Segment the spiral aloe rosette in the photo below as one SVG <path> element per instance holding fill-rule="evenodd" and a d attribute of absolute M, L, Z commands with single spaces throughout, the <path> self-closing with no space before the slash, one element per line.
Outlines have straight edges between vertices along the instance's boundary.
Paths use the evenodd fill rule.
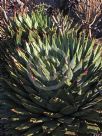
<path fill-rule="evenodd" d="M 100 54 L 100 48 L 98 45 L 94 50 L 94 42 L 89 41 L 87 38 L 80 38 L 78 41 L 73 35 L 72 33 L 67 34 L 63 36 L 59 36 L 53 35 L 53 37 L 47 37 L 42 41 L 39 36 L 38 39 L 31 43 L 26 42 L 25 45 L 26 46 L 25 50 L 18 48 L 14 55 L 12 55 L 8 70 L 11 76 L 10 80 L 5 79 L 5 99 L 3 104 L 7 106 L 8 113 L 2 114 L 2 117 L 8 119 L 7 122 L 8 133 L 11 133 L 16 136 L 20 135 L 27 136 L 41 136 L 45 135 L 56 136 L 60 135 L 61 136 L 81 133 L 82 134 L 91 134 L 96 132 L 101 131 L 102 117 L 101 110 L 102 102 L 102 98 L 100 92 L 102 88 L 102 80 L 101 76 L 102 72 L 102 58 Z"/>

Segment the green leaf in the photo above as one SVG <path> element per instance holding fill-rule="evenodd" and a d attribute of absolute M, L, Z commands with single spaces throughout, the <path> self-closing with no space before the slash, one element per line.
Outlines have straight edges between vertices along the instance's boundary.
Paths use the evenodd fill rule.
<path fill-rule="evenodd" d="M 22 135 L 24 136 L 34 136 L 42 130 L 41 126 L 36 126 L 29 128 L 29 130 Z"/>
<path fill-rule="evenodd" d="M 26 14 L 24 17 L 24 20 L 27 25 L 31 30 L 32 28 L 32 21 L 29 16 L 29 15 Z"/>
<path fill-rule="evenodd" d="M 29 96 L 33 102 L 40 106 L 44 108 L 46 108 L 47 102 L 47 101 L 38 96 L 34 94 L 30 94 Z"/>
<path fill-rule="evenodd" d="M 67 106 L 62 109 L 61 109 L 60 113 L 64 115 L 69 115 L 74 113 L 77 109 L 77 107 L 76 107 L 69 105 Z"/>
<path fill-rule="evenodd" d="M 42 126 L 43 130 L 43 132 L 47 132 L 45 133 L 49 134 L 57 128 L 57 127 L 61 124 L 56 121 L 52 121 L 50 120 L 49 122 L 45 122 Z"/>

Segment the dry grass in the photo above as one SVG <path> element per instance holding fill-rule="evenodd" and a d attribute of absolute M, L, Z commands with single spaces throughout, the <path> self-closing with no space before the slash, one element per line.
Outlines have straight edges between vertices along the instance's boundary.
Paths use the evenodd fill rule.
<path fill-rule="evenodd" d="M 79 3 L 78 8 L 79 12 L 82 12 L 80 13 L 85 14 L 85 21 L 90 23 L 91 22 L 92 22 L 96 15 L 97 15 L 97 16 L 101 14 L 102 10 L 101 12 L 102 8 L 101 10 L 102 4 L 102 0 L 84 0 L 84 1 Z"/>
<path fill-rule="evenodd" d="M 88 33 L 90 38 L 94 37 L 93 32 L 95 30 L 93 30 L 96 26 L 96 24 L 100 21 L 98 20 L 102 20 L 102 0 L 81 0 L 81 3 L 80 1 L 77 7 L 76 6 L 77 12 L 77 16 L 80 18 L 81 22 L 81 30 L 85 30 L 85 32 L 87 35 Z"/>

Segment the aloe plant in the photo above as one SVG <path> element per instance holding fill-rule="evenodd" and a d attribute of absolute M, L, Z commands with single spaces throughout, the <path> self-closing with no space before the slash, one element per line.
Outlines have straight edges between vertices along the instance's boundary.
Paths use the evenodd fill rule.
<path fill-rule="evenodd" d="M 7 120 L 6 125 L 7 131 L 7 135 L 10 134 L 16 136 L 20 135 L 27 136 L 56 136 L 73 135 L 86 135 L 96 133 L 102 131 L 102 112 L 101 114 L 102 106 L 102 65 L 101 46 L 95 47 L 94 39 L 90 40 L 87 36 L 80 36 L 78 40 L 76 37 L 76 29 L 70 29 L 70 24 L 66 24 L 65 20 L 70 20 L 66 17 L 63 19 L 59 13 L 57 16 L 52 15 L 49 17 L 43 12 L 43 8 L 39 8 L 41 9 L 36 12 L 32 12 L 31 14 L 20 14 L 16 15 L 14 20 L 12 19 L 8 20 L 7 24 L 4 31 L 9 35 L 10 39 L 6 41 L 4 45 L 8 45 L 7 46 L 6 54 L 5 51 L 2 56 L 8 65 L 6 67 L 9 77 L 2 78 L 2 87 L 4 90 L 2 93 L 2 97 L 0 97 L 0 105 L 2 110 L 0 117 Z M 3 111 L 4 107 L 6 110 L 6 112 Z"/>
<path fill-rule="evenodd" d="M 101 94 L 102 84 L 102 80 L 101 76 L 102 72 L 102 58 L 100 54 L 101 46 L 94 47 L 94 41 L 90 41 L 87 37 L 82 37 L 78 40 L 74 37 L 74 33 L 70 31 L 64 35 L 56 35 L 56 33 L 52 36 L 45 36 L 42 41 L 39 35 L 37 39 L 33 38 L 33 42 L 28 42 L 27 39 L 24 43 L 25 49 L 18 47 L 15 51 L 11 56 L 11 61 L 8 61 L 8 71 L 10 75 L 9 80 L 4 78 L 4 97 L 2 101 L 3 106 L 7 108 L 7 113 L 1 114 L 1 118 L 7 118 L 7 123 L 8 133 L 11 133 L 16 136 L 21 135 L 26 136 L 30 135 L 35 136 L 49 135 L 53 136 L 62 135 L 60 136 L 68 135 L 72 133 L 76 135 L 80 133 L 82 135 L 87 134 L 92 134 L 102 130 L 101 124 L 102 122 L 101 106 L 102 100 Z"/>

